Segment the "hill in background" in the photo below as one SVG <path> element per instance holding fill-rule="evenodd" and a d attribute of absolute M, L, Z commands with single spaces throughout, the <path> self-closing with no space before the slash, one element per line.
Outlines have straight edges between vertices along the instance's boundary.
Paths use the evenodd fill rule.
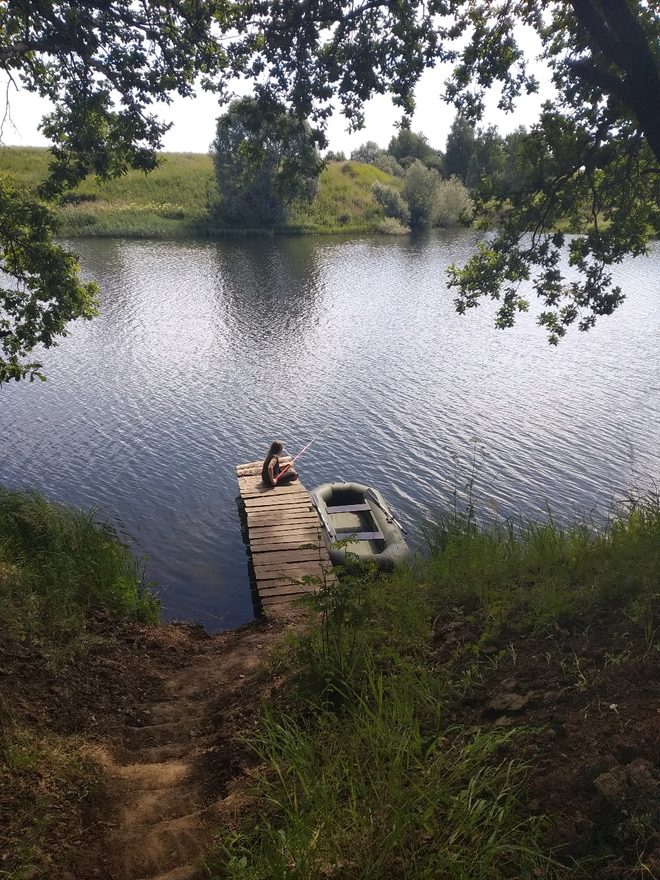
<path fill-rule="evenodd" d="M 223 235 L 249 231 L 228 228 L 212 216 L 217 195 L 212 158 L 207 154 L 185 153 L 162 153 L 160 167 L 148 174 L 134 170 L 119 178 L 102 184 L 90 177 L 66 197 L 57 211 L 62 222 L 61 233 L 66 236 L 131 237 L 153 237 L 168 238 Z M 370 165 L 354 162 L 331 162 L 322 173 L 316 197 L 310 205 L 294 206 L 288 223 L 274 232 L 369 232 L 390 231 L 390 226 L 370 189 L 376 181 L 400 189 L 400 180 Z M 5 147 L 0 152 L 0 173 L 7 173 L 30 189 L 36 188 L 46 175 L 50 156 L 48 149 L 28 147 Z"/>

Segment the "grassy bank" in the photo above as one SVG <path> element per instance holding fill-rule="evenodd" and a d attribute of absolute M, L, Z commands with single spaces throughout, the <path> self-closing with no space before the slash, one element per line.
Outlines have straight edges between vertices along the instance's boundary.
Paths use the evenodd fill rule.
<path fill-rule="evenodd" d="M 163 153 L 160 167 L 148 174 L 133 171 L 118 179 L 102 184 L 90 179 L 83 182 L 58 209 L 62 235 L 69 236 L 186 238 L 191 237 L 215 237 L 259 231 L 224 228 L 212 215 L 217 196 L 212 159 L 207 154 Z M 312 204 L 294 208 L 286 226 L 270 231 L 276 233 L 376 232 L 382 228 L 385 219 L 371 192 L 371 186 L 376 181 L 398 187 L 400 181 L 371 166 L 352 163 L 330 163 L 320 176 L 318 194 Z M 4 147 L 0 151 L 0 172 L 7 172 L 29 189 L 35 189 L 47 173 L 49 154 L 45 148 Z"/>
<path fill-rule="evenodd" d="M 76 734 L 81 718 L 93 712 L 89 691 L 94 679 L 86 654 L 104 643 L 97 631 L 88 625 L 90 613 L 110 614 L 116 622 L 129 619 L 157 621 L 158 603 L 143 589 L 141 565 L 104 525 L 97 523 L 93 514 L 50 503 L 36 493 L 11 492 L 0 487 L 0 680 L 0 774 L 0 876 L 12 880 L 59 875 L 53 859 L 61 866 L 74 857 L 90 819 L 90 808 L 103 786 L 102 775 L 83 737 Z"/>
<path fill-rule="evenodd" d="M 84 511 L 49 502 L 37 493 L 10 491 L 0 487 L 0 625 L 7 634 L 19 639 L 36 638 L 64 646 L 75 640 L 84 629 L 85 620 L 90 611 L 104 609 L 115 615 L 156 622 L 158 615 L 158 605 L 144 588 L 141 564 L 104 524 L 98 522 L 93 511 Z"/>
<path fill-rule="evenodd" d="M 409 568 L 384 577 L 362 568 L 309 599 L 315 612 L 311 624 L 281 647 L 270 669 L 247 677 L 236 670 L 259 670 L 266 643 L 280 637 L 277 627 L 211 638 L 165 626 L 139 631 L 131 620 L 155 620 L 156 606 L 142 588 L 139 563 L 92 515 L 49 504 L 38 495 L 1 491 L 0 500 L 0 744 L 0 875 L 11 880 L 53 876 L 93 876 L 96 863 L 78 871 L 76 860 L 93 836 L 99 855 L 109 851 L 99 829 L 113 827 L 104 773 L 91 746 L 109 739 L 120 747 L 146 732 L 144 755 L 125 757 L 132 768 L 137 760 L 164 761 L 150 738 L 156 705 L 184 738 L 172 750 L 174 770 L 189 736 L 218 737 L 199 746 L 200 790 L 223 818 L 207 868 L 214 880 L 569 880 L 649 880 L 660 872 L 657 746 L 657 688 L 660 657 L 660 501 L 653 497 L 631 506 L 598 531 L 585 522 L 566 529 L 551 523 L 480 528 L 472 516 L 456 513 L 427 527 L 428 552 Z M 192 681 L 211 702 L 190 733 Z M 173 675 L 183 682 L 181 705 L 161 687 Z M 137 851 L 149 837 L 137 831 Z M 149 668 L 161 684 L 149 685 Z"/>
<path fill-rule="evenodd" d="M 368 878 L 454 878 L 647 877 L 658 840 L 651 789 L 609 796 L 621 762 L 651 774 L 655 717 L 629 718 L 625 701 L 632 698 L 631 679 L 657 666 L 659 642 L 656 617 L 660 574 L 660 506 L 652 500 L 622 515 L 600 534 L 583 525 L 564 530 L 552 524 L 514 529 L 502 526 L 480 531 L 470 518 L 455 516 L 429 529 L 430 556 L 414 570 L 385 578 L 365 577 L 323 590 L 315 603 L 321 621 L 296 641 L 283 663 L 293 677 L 277 708 L 266 713 L 259 733 L 248 737 L 257 760 L 250 785 L 252 801 L 242 824 L 211 861 L 213 878 L 363 879 Z M 627 741 L 615 709 L 635 728 Z M 557 730 L 571 729 L 570 741 L 557 741 Z M 611 756 L 618 737 L 623 758 Z M 558 772 L 557 797 L 549 782 Z M 587 650 L 591 628 L 597 644 Z"/>

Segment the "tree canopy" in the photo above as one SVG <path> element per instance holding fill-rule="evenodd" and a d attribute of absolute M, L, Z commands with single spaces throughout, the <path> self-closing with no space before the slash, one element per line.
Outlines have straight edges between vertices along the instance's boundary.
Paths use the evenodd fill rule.
<path fill-rule="evenodd" d="M 406 168 L 412 165 L 415 161 L 419 160 L 427 167 L 434 168 L 440 172 L 444 171 L 444 162 L 442 154 L 430 146 L 427 138 L 423 135 L 413 132 L 409 125 L 403 124 L 399 130 L 398 134 L 391 138 L 388 148 L 388 153 L 396 159 L 399 164 Z"/>
<path fill-rule="evenodd" d="M 222 219 L 229 223 L 255 227 L 267 227 L 284 222 L 287 207 L 295 200 L 312 198 L 316 191 L 317 179 L 323 164 L 316 143 L 322 143 L 322 136 L 277 102 L 257 97 L 247 97 L 231 103 L 227 111 L 219 117 L 212 152 L 220 197 L 219 212 Z"/>
<path fill-rule="evenodd" d="M 332 98 L 337 98 L 354 126 L 362 124 L 364 102 L 375 94 L 388 92 L 407 115 L 414 109 L 414 89 L 423 71 L 441 61 L 455 64 L 444 95 L 468 121 L 478 121 L 483 114 L 485 93 L 492 87 L 500 88 L 499 107 L 511 111 L 521 93 L 536 91 L 537 84 L 527 67 L 520 25 L 536 30 L 558 94 L 529 133 L 522 156 L 531 171 L 513 202 L 497 191 L 489 192 L 476 209 L 493 212 L 501 230 L 463 269 L 453 268 L 451 282 L 457 290 L 457 308 L 463 313 L 486 295 L 498 301 L 497 325 L 506 328 L 529 303 L 520 292 L 521 282 L 529 280 L 546 307 L 539 320 L 548 328 L 550 341 L 557 342 L 573 322 L 588 330 L 599 315 L 612 313 L 624 296 L 613 286 L 609 266 L 627 255 L 644 253 L 649 233 L 659 231 L 660 97 L 660 16 L 655 5 L 643 0 L 560 0 L 539 5 L 535 0 L 435 0 L 395 4 L 374 0 L 280 3 L 237 3 L 240 36 L 232 47 L 232 59 L 249 75 L 266 76 L 269 89 L 305 114 L 322 120 L 332 113 Z M 568 246 L 568 270 L 562 264 L 563 246 Z M 565 229 L 577 236 L 566 238 Z"/>
<path fill-rule="evenodd" d="M 127 0 L 80 2 L 33 2 L 29 0 L 10 0 L 0 5 L 0 67 L 8 81 L 51 100 L 53 108 L 41 127 L 53 143 L 50 171 L 39 192 L 42 199 L 54 199 L 92 173 L 105 180 L 135 168 L 148 171 L 157 165 L 157 151 L 167 127 L 152 110 L 155 102 L 168 101 L 172 92 L 188 96 L 199 73 L 214 77 L 227 61 L 221 44 L 210 30 L 218 4 L 209 0 L 137 3 Z M 53 242 L 57 223 L 43 202 L 17 190 L 5 176 L 0 182 L 0 267 L 6 276 L 0 289 L 0 384 L 10 379 L 41 377 L 40 362 L 28 358 L 34 347 L 55 345 L 71 320 L 95 315 L 95 286 L 80 282 L 75 258 Z"/>
<path fill-rule="evenodd" d="M 487 295 L 498 301 L 497 325 L 507 327 L 528 304 L 519 287 L 528 279 L 546 307 L 540 318 L 555 343 L 573 322 L 587 330 L 599 315 L 612 313 L 623 297 L 607 268 L 627 255 L 644 253 L 649 233 L 660 231 L 660 12 L 647 0 L 556 0 L 542 5 L 532 0 L 431 0 L 395 4 L 386 0 L 317 0 L 310 2 L 239 0 L 93 0 L 89 3 L 10 0 L 0 5 L 0 66 L 6 76 L 54 102 L 42 129 L 53 141 L 53 163 L 41 197 L 53 199 L 91 173 L 105 180 L 131 168 L 152 169 L 166 126 L 156 116 L 153 105 L 175 93 L 190 95 L 196 76 L 226 99 L 233 76 L 258 82 L 261 96 L 289 108 L 297 118 L 325 124 L 337 99 L 354 128 L 361 126 L 365 101 L 386 91 L 409 117 L 414 108 L 414 89 L 423 71 L 443 61 L 455 65 L 444 96 L 471 123 L 482 117 L 486 90 L 500 88 L 499 107 L 511 111 L 519 95 L 537 89 L 527 67 L 520 25 L 536 30 L 557 94 L 517 149 L 528 170 L 514 198 L 492 185 L 476 208 L 492 212 L 501 230 L 465 267 L 452 270 L 459 311 L 467 311 Z M 94 288 L 79 282 L 74 261 L 53 243 L 54 222 L 44 207 L 4 182 L 0 203 L 0 266 L 13 281 L 0 291 L 0 381 L 39 375 L 39 363 L 24 360 L 36 345 L 53 345 L 69 320 L 94 314 Z M 565 245 L 569 254 L 569 270 L 562 263 Z"/>
<path fill-rule="evenodd" d="M 372 164 L 383 151 L 375 141 L 369 140 L 362 144 L 351 152 L 350 157 L 352 161 L 354 161 L 366 164 Z"/>

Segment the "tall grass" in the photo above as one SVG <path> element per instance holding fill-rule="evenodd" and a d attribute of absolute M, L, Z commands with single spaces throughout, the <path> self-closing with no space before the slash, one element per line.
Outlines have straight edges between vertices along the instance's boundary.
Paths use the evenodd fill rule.
<path fill-rule="evenodd" d="M 438 605 L 460 602 L 475 602 L 492 618 L 522 626 L 539 626 L 591 615 L 597 607 L 630 604 L 639 599 L 648 599 L 660 592 L 660 497 L 652 495 L 621 510 L 601 529 L 586 521 L 564 528 L 551 519 L 545 522 L 498 523 L 485 528 L 478 528 L 471 513 L 450 515 L 427 527 L 426 534 L 430 554 L 424 577 L 433 602 Z"/>
<path fill-rule="evenodd" d="M 93 609 L 106 609 L 115 614 L 128 616 L 147 621 L 156 621 L 158 614 L 156 602 L 143 586 L 142 565 L 106 526 L 96 521 L 94 513 L 51 503 L 37 493 L 12 491 L 0 487 L 0 624 L 18 636 L 42 636 L 54 641 L 65 641 L 74 636 L 83 628 L 86 614 Z"/>
<path fill-rule="evenodd" d="M 162 153 L 160 166 L 149 174 L 133 170 L 121 177 L 102 184 L 91 178 L 84 181 L 68 196 L 57 210 L 64 236 L 181 238 L 185 237 L 216 237 L 237 232 L 248 233 L 260 230 L 236 230 L 221 225 L 214 217 L 217 192 L 212 159 L 208 154 Z M 314 232 L 360 232 L 379 231 L 385 216 L 371 194 L 371 186 L 376 181 L 397 187 L 400 181 L 372 166 L 352 163 L 331 163 L 321 174 L 317 196 L 312 203 L 293 206 L 286 224 L 272 231 L 280 234 Z M 48 150 L 41 148 L 5 147 L 0 150 L 0 172 L 8 173 L 29 190 L 34 190 L 46 176 L 50 159 Z"/>
<path fill-rule="evenodd" d="M 324 585 L 310 601 L 317 612 L 316 624 L 296 640 L 287 661 L 295 683 L 278 707 L 266 712 L 258 732 L 249 739 L 258 760 L 251 782 L 251 810 L 239 830 L 228 836 L 208 864 L 215 880 L 381 880 L 392 878 L 411 880 L 503 880 L 584 876 L 579 866 L 563 867 L 543 843 L 544 819 L 530 816 L 523 795 L 526 767 L 516 756 L 525 730 L 455 727 L 451 710 L 481 676 L 479 651 L 468 651 L 439 665 L 432 647 L 433 620 L 470 617 L 475 647 L 500 624 L 530 632 L 569 617 L 587 622 L 595 609 L 616 606 L 630 616 L 658 596 L 660 580 L 660 502 L 651 497 L 627 509 L 600 531 L 583 522 L 566 529 L 552 523 L 478 527 L 471 508 L 427 527 L 429 556 L 387 577 L 344 575 L 337 585 Z"/>
<path fill-rule="evenodd" d="M 369 880 L 384 878 L 473 878 L 477 880 L 550 876 L 551 864 L 536 844 L 540 822 L 524 817 L 520 802 L 520 787 L 525 768 L 505 756 L 505 749 L 516 736 L 512 733 L 464 732 L 442 726 L 442 691 L 434 680 L 420 669 L 402 668 L 395 674 L 370 672 L 359 692 L 353 692 L 340 715 L 324 712 L 306 723 L 286 716 L 267 718 L 261 736 L 253 742 L 263 768 L 255 793 L 263 799 L 264 811 L 257 822 L 227 843 L 227 860 L 217 876 L 268 880 L 333 878 Z"/>
<path fill-rule="evenodd" d="M 293 662 L 298 671 L 296 696 L 284 709 L 266 714 L 260 731 L 251 741 L 260 765 L 253 784 L 254 811 L 240 831 L 229 837 L 210 864 L 212 877 L 287 880 L 406 878 L 424 880 L 441 877 L 489 880 L 554 876 L 554 863 L 538 844 L 542 823 L 526 816 L 519 796 L 526 768 L 509 755 L 517 733 L 458 729 L 451 724 L 444 709 L 455 693 L 456 682 L 425 665 L 431 633 L 429 600 L 410 574 L 403 572 L 390 578 L 351 579 L 322 589 L 314 601 L 320 613 L 319 624 L 297 641 Z"/>

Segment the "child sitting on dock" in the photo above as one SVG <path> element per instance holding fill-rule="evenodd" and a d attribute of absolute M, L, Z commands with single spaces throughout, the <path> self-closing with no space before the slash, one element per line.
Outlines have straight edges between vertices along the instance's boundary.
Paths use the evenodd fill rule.
<path fill-rule="evenodd" d="M 281 441 L 274 441 L 270 447 L 262 468 L 262 480 L 264 485 L 274 487 L 296 481 L 299 478 L 297 472 L 289 465 L 280 466 L 279 457 L 285 447 Z"/>

